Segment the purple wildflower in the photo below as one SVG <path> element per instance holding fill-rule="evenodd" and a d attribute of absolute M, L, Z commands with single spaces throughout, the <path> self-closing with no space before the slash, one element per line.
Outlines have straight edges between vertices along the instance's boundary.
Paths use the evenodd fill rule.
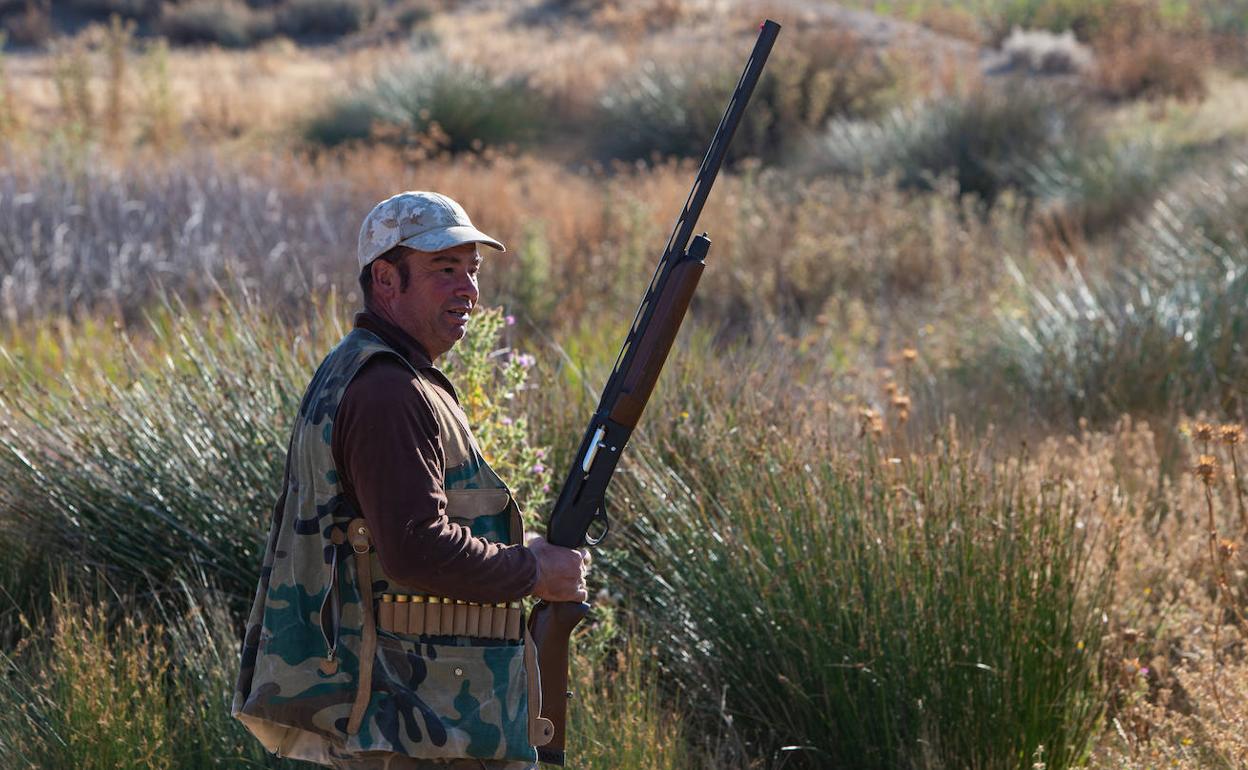
<path fill-rule="evenodd" d="M 506 315 L 505 318 L 505 324 L 508 326 L 513 326 L 515 323 L 515 317 L 512 315 Z"/>

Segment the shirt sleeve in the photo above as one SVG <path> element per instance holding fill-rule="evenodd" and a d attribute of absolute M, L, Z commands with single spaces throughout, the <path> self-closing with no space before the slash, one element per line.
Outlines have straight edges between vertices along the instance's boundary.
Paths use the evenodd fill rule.
<path fill-rule="evenodd" d="M 470 529 L 450 521 L 446 514 L 447 499 L 443 489 L 444 457 L 432 405 L 412 382 L 412 372 L 399 362 L 378 355 L 368 362 L 347 387 L 334 420 L 332 451 L 345 492 L 355 498 L 374 535 L 373 539 L 383 569 L 391 578 L 434 595 L 479 602 L 511 601 L 529 594 L 537 580 L 537 563 L 527 547 L 503 545 L 472 536 Z"/>

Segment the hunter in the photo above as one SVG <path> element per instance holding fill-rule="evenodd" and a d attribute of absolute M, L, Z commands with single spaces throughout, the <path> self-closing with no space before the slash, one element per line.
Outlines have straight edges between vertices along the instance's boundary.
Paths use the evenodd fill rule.
<path fill-rule="evenodd" d="M 354 327 L 321 363 L 303 395 L 290 441 L 283 487 L 273 514 L 255 599 L 246 628 L 232 711 L 272 753 L 334 767 L 403 769 L 530 768 L 551 724 L 538 715 L 539 682 L 534 648 L 523 623 L 521 599 L 529 595 L 552 601 L 585 601 L 586 554 L 524 536 L 519 510 L 508 489 L 483 458 L 451 383 L 434 363 L 461 339 L 478 300 L 479 244 L 504 252 L 504 244 L 476 229 L 459 203 L 439 193 L 407 191 L 381 202 L 367 215 L 360 230 L 357 253 L 364 308 L 354 319 Z"/>

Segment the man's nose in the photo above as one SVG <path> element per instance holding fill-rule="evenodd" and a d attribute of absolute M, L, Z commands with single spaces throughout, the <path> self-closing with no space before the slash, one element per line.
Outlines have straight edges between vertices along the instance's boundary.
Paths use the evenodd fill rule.
<path fill-rule="evenodd" d="M 479 295 L 479 291 L 476 279 L 470 275 L 465 275 L 456 288 L 456 296 L 469 302 L 475 305 Z"/>

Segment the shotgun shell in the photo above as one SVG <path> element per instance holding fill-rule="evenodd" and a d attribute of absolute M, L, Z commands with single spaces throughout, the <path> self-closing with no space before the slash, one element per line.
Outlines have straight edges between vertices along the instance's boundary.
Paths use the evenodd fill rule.
<path fill-rule="evenodd" d="M 452 635 L 454 626 L 454 600 L 448 597 L 441 598 L 441 634 L 446 635 Z"/>
<path fill-rule="evenodd" d="M 476 637 L 480 636 L 479 627 L 481 612 L 481 607 L 479 603 L 469 603 L 467 608 L 465 629 L 464 634 L 470 637 Z"/>
<path fill-rule="evenodd" d="M 415 595 L 411 597 L 411 605 L 407 628 L 408 635 L 420 635 L 426 633 L 426 618 L 425 597 L 421 595 Z"/>
<path fill-rule="evenodd" d="M 389 632 L 394 632 L 394 611 L 395 607 L 394 596 L 391 594 L 382 594 L 377 617 L 379 627 L 383 630 Z"/>
<path fill-rule="evenodd" d="M 482 604 L 480 609 L 479 618 L 478 636 L 482 638 L 490 638 L 492 633 L 494 612 L 494 607 L 489 604 Z"/>
<path fill-rule="evenodd" d="M 519 601 L 513 601 L 508 606 L 506 624 L 506 638 L 510 640 L 520 640 L 522 609 Z"/>
<path fill-rule="evenodd" d="M 466 602 L 462 600 L 456 600 L 454 605 L 453 620 L 453 635 L 462 636 L 466 634 L 467 614 L 467 609 Z"/>
<path fill-rule="evenodd" d="M 408 633 L 409 601 L 410 597 L 406 595 L 400 594 L 394 596 L 393 613 L 391 622 L 393 631 L 397 633 Z"/>
<path fill-rule="evenodd" d="M 431 635 L 439 635 L 443 633 L 442 628 L 442 598 L 431 596 L 426 598 L 426 622 L 424 633 Z"/>
<path fill-rule="evenodd" d="M 493 616 L 492 623 L 491 638 L 497 639 L 501 639 L 505 638 L 507 623 L 507 602 L 500 602 L 495 605 L 495 610 Z"/>

